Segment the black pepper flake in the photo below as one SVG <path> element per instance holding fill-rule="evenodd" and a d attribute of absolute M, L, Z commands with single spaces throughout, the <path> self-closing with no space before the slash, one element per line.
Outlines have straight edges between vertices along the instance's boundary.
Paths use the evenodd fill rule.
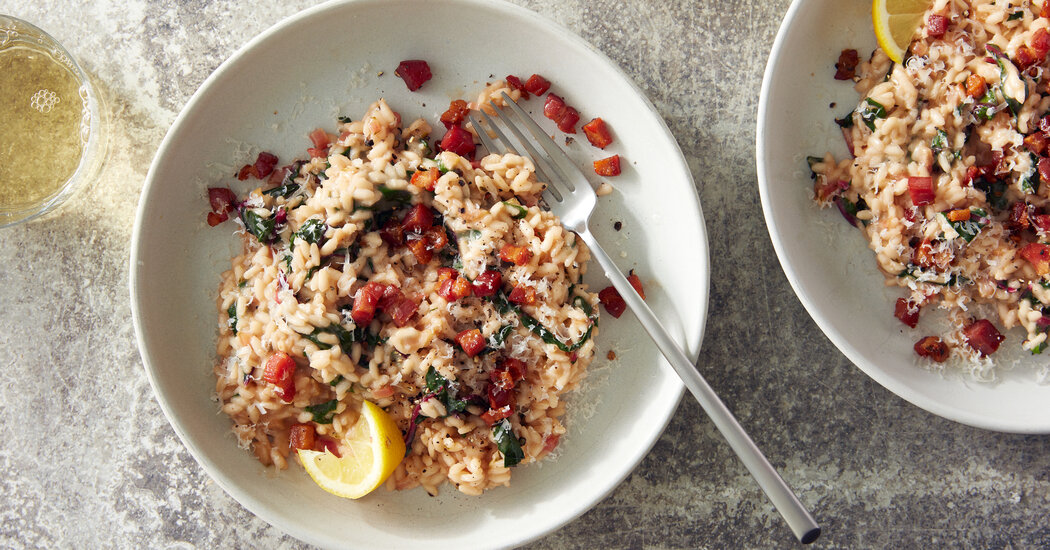
<path fill-rule="evenodd" d="M 564 142 L 566 146 L 569 146 L 573 144 L 575 139 L 570 136 L 567 136 Z"/>
<path fill-rule="evenodd" d="M 614 230 L 619 231 L 622 229 L 622 222 L 618 221 L 616 221 L 613 225 Z"/>
<path fill-rule="evenodd" d="M 837 104 L 836 102 L 832 102 L 829 104 L 829 108 L 835 108 Z"/>

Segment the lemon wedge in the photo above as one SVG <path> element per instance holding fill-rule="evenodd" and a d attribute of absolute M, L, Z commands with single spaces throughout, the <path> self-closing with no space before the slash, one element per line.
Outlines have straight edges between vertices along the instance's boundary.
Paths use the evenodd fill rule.
<path fill-rule="evenodd" d="M 890 59 L 897 63 L 902 62 L 904 55 L 923 19 L 924 14 L 931 4 L 931 0 L 872 0 L 872 16 L 875 34 L 879 45 L 887 54 Z"/>
<path fill-rule="evenodd" d="M 397 467 L 405 455 L 405 445 L 400 431 L 392 417 L 372 402 L 364 401 L 360 418 L 345 435 L 341 449 L 341 458 L 326 450 L 322 452 L 303 449 L 297 451 L 305 470 L 322 489 L 341 497 L 355 499 L 365 496 L 381 485 Z"/>

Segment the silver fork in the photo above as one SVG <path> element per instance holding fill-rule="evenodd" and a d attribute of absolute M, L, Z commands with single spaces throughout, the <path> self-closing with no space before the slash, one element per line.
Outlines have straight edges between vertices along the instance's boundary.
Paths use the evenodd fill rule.
<path fill-rule="evenodd" d="M 696 369 L 691 361 L 666 331 L 653 312 L 636 292 L 622 273 L 592 235 L 588 226 L 589 217 L 596 205 L 596 195 L 586 178 L 561 148 L 504 92 L 503 98 L 510 110 L 506 110 L 491 102 L 494 111 L 534 163 L 538 177 L 548 185 L 543 195 L 551 211 L 560 218 L 564 226 L 581 237 L 609 279 L 668 361 L 786 521 L 800 542 L 807 544 L 817 539 L 820 533 L 820 527 L 758 448 L 725 405 Z M 500 148 L 492 140 L 472 112 L 467 115 L 482 143 L 490 152 L 504 151 L 519 154 L 515 146 L 492 117 L 483 110 L 478 111 L 504 148 Z M 525 128 L 534 139 L 528 139 L 518 126 Z M 541 154 L 534 145 L 538 145 L 546 154 Z"/>

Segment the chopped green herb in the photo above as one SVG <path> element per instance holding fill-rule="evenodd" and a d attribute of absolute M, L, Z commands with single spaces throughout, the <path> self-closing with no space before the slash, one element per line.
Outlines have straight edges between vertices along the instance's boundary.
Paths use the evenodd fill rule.
<path fill-rule="evenodd" d="M 506 201 L 502 201 L 502 204 L 506 206 L 508 209 L 513 211 L 512 217 L 515 219 L 523 219 L 527 214 L 527 208 L 518 204 L 513 203 Z"/>
<path fill-rule="evenodd" d="M 442 174 L 444 174 L 450 171 L 450 168 L 444 164 L 443 160 L 439 159 L 436 159 L 438 171 Z"/>
<path fill-rule="evenodd" d="M 313 421 L 319 424 L 331 424 L 338 402 L 337 398 L 331 400 L 320 404 L 304 407 L 304 410 L 312 414 L 313 417 Z"/>
<path fill-rule="evenodd" d="M 1019 10 L 1012 12 L 1007 19 L 1009 21 L 1017 20 L 1022 18 L 1024 14 L 1024 10 Z"/>
<path fill-rule="evenodd" d="M 835 119 L 836 124 L 842 128 L 852 128 L 854 124 L 853 112 L 852 111 L 841 118 Z"/>
<path fill-rule="evenodd" d="M 341 375 L 337 375 L 329 384 L 329 385 L 334 387 L 344 380 L 344 377 Z"/>
<path fill-rule="evenodd" d="M 245 279 L 241 279 L 238 283 L 238 287 L 240 288 L 244 288 L 247 284 L 247 280 Z"/>
<path fill-rule="evenodd" d="M 864 107 L 861 109 L 860 114 L 861 118 L 869 128 L 870 130 L 875 131 L 875 119 L 885 119 L 887 114 L 883 105 L 871 98 L 866 98 Z"/>
<path fill-rule="evenodd" d="M 493 427 L 493 438 L 497 445 L 498 450 L 504 455 L 504 467 L 510 467 L 517 465 L 525 456 L 520 444 L 514 434 L 509 420 L 505 419 Z"/>
<path fill-rule="evenodd" d="M 1046 348 L 1047 344 L 1045 340 L 1031 349 L 1031 354 L 1036 355 L 1041 354 Z"/>

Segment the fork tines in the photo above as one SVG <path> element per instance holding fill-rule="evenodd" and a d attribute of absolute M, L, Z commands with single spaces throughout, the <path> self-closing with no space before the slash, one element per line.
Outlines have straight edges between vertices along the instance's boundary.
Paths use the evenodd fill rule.
<path fill-rule="evenodd" d="M 557 202 L 563 201 L 563 191 L 570 193 L 577 191 L 571 173 L 582 179 L 582 175 L 568 156 L 551 138 L 510 96 L 503 92 L 503 98 L 508 108 L 502 108 L 494 102 L 489 103 L 495 116 L 490 116 L 483 108 L 477 111 L 486 122 L 488 129 L 481 125 L 472 111 L 468 117 L 483 145 L 491 152 L 521 154 L 522 148 L 533 162 L 537 175 L 547 186 L 547 194 Z M 497 119 L 517 139 L 513 141 L 502 129 Z M 524 127 L 531 136 L 530 140 L 518 126 Z M 494 135 L 502 147 L 492 140 Z M 543 155 L 537 148 L 537 145 L 547 154 Z M 561 185 L 565 189 L 558 189 L 556 185 Z"/>

